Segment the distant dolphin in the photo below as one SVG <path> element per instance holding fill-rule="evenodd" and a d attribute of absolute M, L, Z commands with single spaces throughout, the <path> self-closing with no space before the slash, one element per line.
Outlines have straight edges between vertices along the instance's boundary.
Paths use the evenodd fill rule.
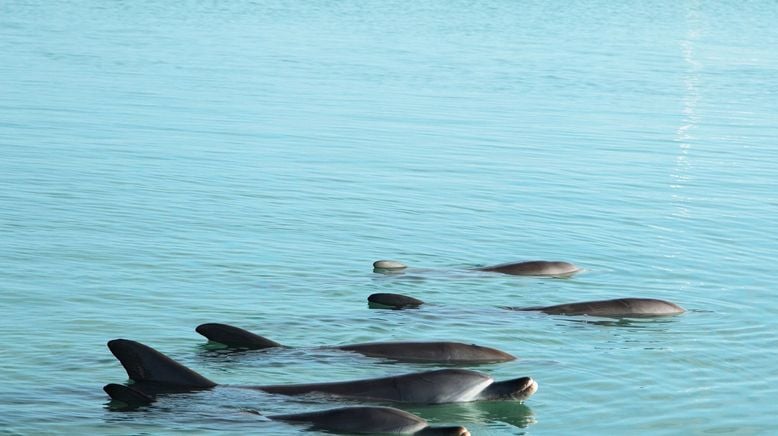
<path fill-rule="evenodd" d="M 368 302 L 373 305 L 380 306 L 387 306 L 393 308 L 414 308 L 424 304 L 424 302 L 415 298 L 399 294 L 387 293 L 376 293 L 370 295 L 368 298 Z"/>
<path fill-rule="evenodd" d="M 265 392 L 286 395 L 320 394 L 351 399 L 392 402 L 433 404 L 487 400 L 525 400 L 537 391 L 537 383 L 529 377 L 525 377 L 498 382 L 486 374 L 462 369 L 445 369 L 395 376 L 350 381 L 301 384 L 250 386 L 234 386 L 238 388 L 261 390 Z M 133 388 L 146 395 L 164 392 L 177 392 L 189 390 L 212 389 L 217 384 L 150 347 L 134 341 L 122 339 L 108 341 L 108 347 L 125 369 L 130 379 L 134 381 Z"/>
<path fill-rule="evenodd" d="M 399 261 L 387 260 L 378 260 L 373 263 L 374 269 L 385 270 L 401 270 L 407 268 L 407 266 Z"/>
<path fill-rule="evenodd" d="M 514 361 L 516 357 L 496 349 L 477 345 L 454 342 L 377 342 L 327 347 L 340 350 L 355 352 L 370 357 L 385 358 L 399 361 L 414 362 L 462 363 L 485 363 Z M 276 342 L 237 327 L 216 323 L 207 323 L 197 326 L 196 331 L 212 341 L 236 348 L 261 349 L 283 346 Z"/>
<path fill-rule="evenodd" d="M 548 314 L 559 315 L 582 315 L 612 317 L 646 317 L 676 315 L 685 312 L 683 308 L 673 303 L 663 300 L 643 298 L 618 298 L 620 299 L 603 300 L 582 302 L 540 307 L 504 307 L 507 309 L 525 311 L 540 311 Z"/>
<path fill-rule="evenodd" d="M 371 308 L 375 307 L 382 308 L 400 309 L 417 307 L 426 303 L 422 301 L 412 297 L 400 294 L 388 293 L 375 293 L 368 296 L 368 301 Z M 409 304 L 408 302 L 413 302 L 413 304 Z"/>
<path fill-rule="evenodd" d="M 411 434 L 417 436 L 469 436 L 470 432 L 466 428 L 457 426 L 447 427 L 430 427 L 425 420 L 415 415 L 395 408 L 374 406 L 357 406 L 355 407 L 345 407 L 312 412 L 267 416 L 272 420 L 308 424 L 312 430 L 349 433 L 378 433 Z M 123 402 L 129 406 L 138 406 L 152 403 L 155 399 L 129 386 L 114 384 L 108 384 L 103 389 L 113 400 Z"/>
<path fill-rule="evenodd" d="M 481 271 L 495 272 L 512 275 L 537 276 L 543 276 L 564 277 L 573 275 L 581 270 L 575 265 L 567 262 L 559 261 L 524 261 L 526 262 L 509 263 L 486 267 L 476 268 Z"/>
<path fill-rule="evenodd" d="M 473 268 L 478 271 L 495 272 L 512 275 L 533 276 L 566 277 L 571 276 L 581 270 L 575 265 L 567 262 L 557 261 L 550 261 L 536 260 L 501 264 L 492 266 Z M 387 260 L 378 260 L 373 263 L 374 272 L 399 272 L 408 267 L 399 261 Z"/>
<path fill-rule="evenodd" d="M 686 312 L 683 308 L 673 303 L 663 300 L 643 298 L 619 298 L 619 299 L 591 301 L 548 306 L 528 307 L 500 307 L 504 309 L 519 311 L 538 311 L 553 315 L 583 315 L 609 317 L 647 317 L 677 315 Z M 399 294 L 372 294 L 368 299 L 380 305 L 390 307 L 394 301 L 402 301 L 401 297 L 410 298 Z"/>

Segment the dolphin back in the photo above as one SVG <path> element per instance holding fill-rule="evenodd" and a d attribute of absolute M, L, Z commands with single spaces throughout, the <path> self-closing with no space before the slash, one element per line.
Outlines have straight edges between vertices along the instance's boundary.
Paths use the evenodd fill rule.
<path fill-rule="evenodd" d="M 683 308 L 673 303 L 663 300 L 644 298 L 619 298 L 621 299 L 604 300 L 564 304 L 539 308 L 533 308 L 548 314 L 561 315 L 583 315 L 613 317 L 641 317 L 675 315 L 685 312 Z"/>
<path fill-rule="evenodd" d="M 246 387 L 283 395 L 324 394 L 357 399 L 426 404 L 434 404 L 475 401 L 483 389 L 493 382 L 492 378 L 485 374 L 463 369 L 444 369 L 379 378 L 337 382 L 258 386 L 243 386 Z"/>
<path fill-rule="evenodd" d="M 567 262 L 559 261 L 546 261 L 539 260 L 535 261 L 529 261 L 513 263 L 509 263 L 479 268 L 478 269 L 482 271 L 495 272 L 512 275 L 541 276 L 569 276 L 581 270 L 575 265 Z"/>
<path fill-rule="evenodd" d="M 267 348 L 282 347 L 282 345 L 274 341 L 240 328 L 224 324 L 216 323 L 208 323 L 197 326 L 196 331 L 211 341 L 220 343 L 229 347 L 253 349 L 257 350 Z"/>
<path fill-rule="evenodd" d="M 340 433 L 362 433 L 413 434 L 417 436 L 470 436 L 468 430 L 461 426 L 441 427 L 429 427 L 425 420 L 413 414 L 395 408 L 378 406 L 356 406 L 354 407 L 344 407 L 314 412 L 282 415 L 268 416 L 272 420 L 308 424 L 312 429 Z"/>
<path fill-rule="evenodd" d="M 314 429 L 350 433 L 413 433 L 428 426 L 426 421 L 417 416 L 395 408 L 383 407 L 356 406 L 358 407 L 344 407 L 314 412 L 271 416 L 267 417 L 273 420 L 292 422 L 307 423 Z"/>
<path fill-rule="evenodd" d="M 215 383 L 156 350 L 141 343 L 125 339 L 116 339 L 108 342 L 108 347 L 125 369 L 130 379 L 136 382 L 147 382 L 158 383 L 193 389 L 214 388 Z"/>
<path fill-rule="evenodd" d="M 423 304 L 423 301 L 412 297 L 393 293 L 373 293 L 368 298 L 368 303 L 371 308 L 388 308 L 392 309 L 415 308 Z"/>
<path fill-rule="evenodd" d="M 481 363 L 502 362 L 516 360 L 515 356 L 496 349 L 477 345 L 454 342 L 377 342 L 340 346 L 336 348 L 343 350 L 355 352 L 371 357 L 376 357 L 409 362 L 472 363 Z"/>

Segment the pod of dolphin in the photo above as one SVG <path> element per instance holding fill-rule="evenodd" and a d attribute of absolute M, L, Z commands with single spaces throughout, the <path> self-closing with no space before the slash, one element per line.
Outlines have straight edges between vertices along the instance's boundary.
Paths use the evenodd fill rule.
<path fill-rule="evenodd" d="M 112 400 L 132 408 L 154 403 L 159 395 L 220 388 L 257 390 L 283 396 L 305 395 L 313 399 L 389 403 L 436 404 L 481 401 L 525 401 L 537 391 L 539 385 L 530 376 L 498 381 L 486 374 L 466 369 L 449 368 L 376 378 L 345 381 L 295 384 L 243 386 L 220 385 L 147 345 L 127 339 L 115 339 L 108 342 L 108 348 L 124 367 L 131 381 L 130 385 L 108 384 L 103 388 Z M 418 416 L 392 407 L 359 405 L 302 413 L 266 416 L 271 420 L 307 425 L 311 429 L 340 433 L 381 433 L 466 436 L 470 434 L 466 428 L 458 426 L 434 427 Z M 376 358 L 401 362 L 421 362 L 462 365 L 514 361 L 515 356 L 493 348 L 459 342 L 408 342 L 378 342 L 319 347 Z M 551 315 L 567 315 L 609 317 L 649 317 L 682 314 L 684 309 L 670 302 L 647 298 L 618 298 L 616 299 L 580 302 L 534 307 L 501 307 L 508 310 L 541 312 Z M 216 323 L 198 325 L 196 331 L 212 342 L 236 349 L 260 350 L 285 346 L 270 339 L 231 325 Z M 476 268 L 475 271 L 527 276 L 570 277 L 581 270 L 569 262 L 529 261 Z M 377 293 L 367 297 L 371 307 L 398 309 L 417 308 L 426 303 L 415 298 L 399 294 Z M 400 273 L 408 267 L 399 261 L 380 260 L 373 263 L 375 273 Z"/>

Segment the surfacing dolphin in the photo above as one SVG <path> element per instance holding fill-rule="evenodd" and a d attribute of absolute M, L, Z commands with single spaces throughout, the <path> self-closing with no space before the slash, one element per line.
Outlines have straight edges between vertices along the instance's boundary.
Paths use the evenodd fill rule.
<path fill-rule="evenodd" d="M 516 357 L 497 349 L 470 344 L 455 342 L 439 342 L 378 342 L 326 347 L 325 348 L 354 352 L 367 356 L 409 362 L 466 363 L 488 363 L 514 361 Z M 217 323 L 208 323 L 197 326 L 196 331 L 210 340 L 235 348 L 260 349 L 282 347 L 281 344 L 240 328 L 229 325 Z"/>
<path fill-rule="evenodd" d="M 617 299 L 590 301 L 539 307 L 503 307 L 506 309 L 524 311 L 540 311 L 547 314 L 560 315 L 583 315 L 609 317 L 648 317 L 676 315 L 686 312 L 683 308 L 673 303 L 664 300 L 645 298 L 621 298 Z"/>
<path fill-rule="evenodd" d="M 407 308 L 416 308 L 426 303 L 424 301 L 408 296 L 400 294 L 388 293 L 375 293 L 368 296 L 369 307 L 374 308 L 404 309 Z M 413 301 L 413 304 L 408 304 L 408 301 Z"/>
<path fill-rule="evenodd" d="M 299 422 L 311 424 L 311 429 L 348 433 L 378 433 L 411 434 L 418 436 L 470 436 L 470 432 L 466 428 L 458 426 L 442 427 L 432 427 L 423 419 L 410 413 L 395 408 L 371 406 L 359 406 L 333 409 L 315 412 L 269 416 L 270 419 L 291 422 Z"/>
<path fill-rule="evenodd" d="M 354 407 L 344 407 L 311 412 L 267 416 L 268 419 L 299 424 L 307 424 L 313 430 L 320 430 L 343 433 L 378 433 L 411 434 L 417 436 L 469 436 L 470 432 L 466 428 L 458 426 L 442 427 L 432 427 L 423 419 L 415 415 L 395 408 L 375 406 L 356 406 Z M 103 389 L 113 400 L 135 407 L 152 403 L 155 399 L 129 386 L 114 384 L 107 384 Z"/>
<path fill-rule="evenodd" d="M 424 302 L 415 298 L 399 294 L 387 293 L 375 293 L 368 296 L 368 301 L 371 307 L 379 307 L 384 306 L 397 309 L 408 308 L 415 308 L 425 303 Z"/>
<path fill-rule="evenodd" d="M 570 276 L 580 271 L 580 268 L 571 263 L 560 261 L 551 261 L 535 260 L 501 264 L 492 266 L 473 268 L 478 271 L 494 272 L 512 275 L 533 276 L 564 277 Z M 387 260 L 378 260 L 373 263 L 374 272 L 400 272 L 408 267 L 399 261 Z"/>
<path fill-rule="evenodd" d="M 621 298 L 617 299 L 590 301 L 547 306 L 527 307 L 514 307 L 504 306 L 500 308 L 518 311 L 538 311 L 553 315 L 582 315 L 608 317 L 651 317 L 677 315 L 686 312 L 683 308 L 671 302 L 656 299 L 642 298 Z M 401 297 L 406 297 L 399 294 L 373 294 L 367 299 L 383 306 L 399 309 L 403 306 L 395 307 L 391 304 L 396 301 L 401 301 Z"/>
<path fill-rule="evenodd" d="M 238 388 L 261 390 L 265 392 L 286 395 L 319 394 L 350 399 L 407 403 L 433 404 L 487 400 L 525 400 L 537 391 L 537 383 L 529 377 L 524 377 L 498 382 L 486 374 L 462 369 L 443 369 L 430 371 L 378 378 L 349 381 L 302 384 L 251 386 L 234 386 Z M 134 341 L 122 339 L 108 341 L 108 347 L 125 369 L 130 379 L 134 381 L 133 388 L 146 395 L 165 392 L 176 392 L 215 388 L 217 384 L 150 347 Z"/>
<path fill-rule="evenodd" d="M 512 275 L 564 277 L 570 276 L 580 271 L 578 267 L 571 263 L 560 261 L 546 261 L 539 260 L 535 261 L 528 261 L 513 263 L 508 263 L 492 266 L 476 268 L 481 271 L 495 272 Z"/>

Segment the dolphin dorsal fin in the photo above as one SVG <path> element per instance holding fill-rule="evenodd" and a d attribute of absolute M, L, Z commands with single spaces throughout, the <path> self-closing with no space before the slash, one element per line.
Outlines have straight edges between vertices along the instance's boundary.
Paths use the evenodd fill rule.
<path fill-rule="evenodd" d="M 204 336 L 211 341 L 217 342 L 235 348 L 245 348 L 257 350 L 267 348 L 282 347 L 283 345 L 271 340 L 243 329 L 226 324 L 214 323 L 206 323 L 198 326 L 195 330 L 200 334 Z"/>
<path fill-rule="evenodd" d="M 189 388 L 211 388 L 217 384 L 156 350 L 143 344 L 128 339 L 116 339 L 108 342 L 108 348 L 120 362 L 127 372 L 129 378 L 136 382 L 154 382 Z"/>

